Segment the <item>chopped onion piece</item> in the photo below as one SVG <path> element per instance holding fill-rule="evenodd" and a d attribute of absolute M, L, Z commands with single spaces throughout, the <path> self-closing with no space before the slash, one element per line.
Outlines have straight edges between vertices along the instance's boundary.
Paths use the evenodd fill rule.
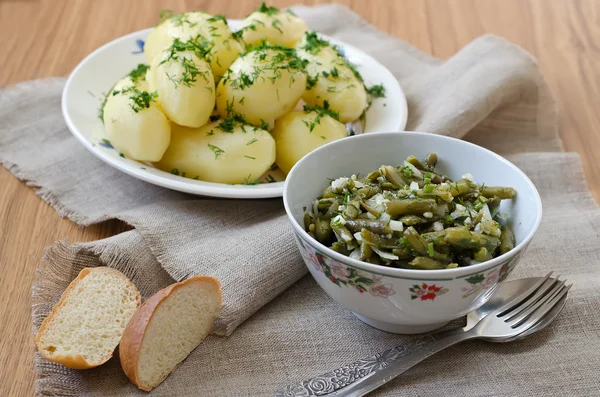
<path fill-rule="evenodd" d="M 357 241 L 357 242 L 362 244 L 362 236 L 360 232 L 356 232 L 355 234 L 354 232 L 354 237 Z"/>
<path fill-rule="evenodd" d="M 438 221 L 437 221 L 433 223 L 433 227 L 434 231 L 438 231 L 437 232 L 445 230 L 444 229 L 444 227 L 442 223 Z"/>
<path fill-rule="evenodd" d="M 431 212 L 425 212 L 424 214 L 423 212 L 423 217 L 428 218 L 426 219 L 431 219 L 433 217 L 433 213 Z"/>
<path fill-rule="evenodd" d="M 346 224 L 346 221 L 342 215 L 337 215 L 332 219 L 331 224 L 335 225 L 336 226 L 342 226 Z"/>
<path fill-rule="evenodd" d="M 395 255 L 381 250 L 372 246 L 372 250 L 380 256 L 381 258 L 391 260 L 397 260 L 400 258 L 399 257 Z"/>
<path fill-rule="evenodd" d="M 390 229 L 394 231 L 402 232 L 404 229 L 402 221 L 390 220 L 389 225 Z"/>
<path fill-rule="evenodd" d="M 443 216 L 447 213 L 448 209 L 448 205 L 442 204 L 444 205 L 437 205 L 435 209 L 435 214 L 439 216 Z"/>
<path fill-rule="evenodd" d="M 419 188 L 419 187 L 418 183 L 413 181 L 414 182 L 411 182 L 410 186 L 410 190 L 418 190 Z"/>
<path fill-rule="evenodd" d="M 420 170 L 418 170 L 415 166 L 410 163 L 406 161 L 404 161 L 404 166 L 405 166 L 411 169 L 415 177 L 422 179 L 423 177 L 423 175 Z"/>
<path fill-rule="evenodd" d="M 332 181 L 331 186 L 333 192 L 335 193 L 339 193 L 343 192 L 343 190 L 347 185 L 349 180 L 350 179 L 346 177 L 342 177 Z"/>
<path fill-rule="evenodd" d="M 484 204 L 482 210 L 479 212 L 482 212 L 483 216 L 482 217 L 482 221 L 491 221 L 492 219 L 492 217 L 489 208 L 487 204 Z"/>
<path fill-rule="evenodd" d="M 360 250 L 358 249 L 356 249 L 350 253 L 349 257 L 356 260 L 361 260 Z"/>

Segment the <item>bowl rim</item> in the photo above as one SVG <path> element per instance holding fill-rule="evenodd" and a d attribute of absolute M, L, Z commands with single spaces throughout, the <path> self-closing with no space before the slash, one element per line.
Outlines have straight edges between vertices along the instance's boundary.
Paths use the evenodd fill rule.
<path fill-rule="evenodd" d="M 342 140 L 334 141 L 322 146 L 305 156 L 295 164 L 288 174 L 283 188 L 283 200 L 286 213 L 297 235 L 317 250 L 336 260 L 362 270 L 377 274 L 398 278 L 434 279 L 438 280 L 442 278 L 448 280 L 459 278 L 466 275 L 480 273 L 504 263 L 518 255 L 526 248 L 539 228 L 542 217 L 542 202 L 538 190 L 528 176 L 515 165 L 503 157 L 490 150 L 469 142 L 452 137 L 437 134 L 413 131 L 403 131 L 399 132 L 373 132 L 349 137 Z M 341 141 L 368 139 L 372 135 L 377 136 L 403 134 L 415 136 L 433 135 L 437 139 L 448 141 L 459 141 L 465 145 L 475 147 L 486 152 L 515 170 L 522 177 L 535 193 L 536 215 L 534 225 L 523 240 L 512 250 L 493 259 L 479 264 L 451 269 L 444 269 L 432 271 L 395 268 L 391 268 L 360 261 L 341 254 L 326 246 L 310 236 L 292 215 L 288 199 L 289 185 L 294 179 L 295 172 L 305 162 L 310 161 L 312 157 L 334 145 L 339 145 Z"/>

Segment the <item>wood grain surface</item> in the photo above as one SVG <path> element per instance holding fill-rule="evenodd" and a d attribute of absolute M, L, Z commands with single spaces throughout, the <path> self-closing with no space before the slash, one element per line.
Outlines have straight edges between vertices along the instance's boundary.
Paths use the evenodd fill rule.
<path fill-rule="evenodd" d="M 447 58 L 477 36 L 488 33 L 500 35 L 519 45 L 537 57 L 560 107 L 560 129 L 566 151 L 578 151 L 582 157 L 588 183 L 596 198 L 600 199 L 600 114 L 597 109 L 600 99 L 600 0 L 346 0 L 338 2 L 348 6 L 378 28 L 437 57 Z M 124 34 L 156 24 L 159 9 L 170 9 L 177 11 L 203 10 L 216 14 L 225 14 L 230 18 L 240 18 L 251 12 L 260 2 L 256 0 L 95 0 L 0 0 L 0 87 L 26 80 L 67 75 L 86 55 L 99 46 Z M 0 171 L 0 396 L 26 396 L 34 394 L 33 349 L 30 320 L 30 287 L 45 247 L 58 239 L 67 238 L 71 241 L 86 241 L 103 238 L 124 231 L 127 227 L 119 222 L 108 222 L 94 227 L 82 228 L 58 217 L 54 210 L 37 197 L 32 189 L 25 186 L 4 169 Z M 294 0 L 271 1 L 279 8 L 298 3 Z M 304 1 L 311 6 L 322 1 Z"/>

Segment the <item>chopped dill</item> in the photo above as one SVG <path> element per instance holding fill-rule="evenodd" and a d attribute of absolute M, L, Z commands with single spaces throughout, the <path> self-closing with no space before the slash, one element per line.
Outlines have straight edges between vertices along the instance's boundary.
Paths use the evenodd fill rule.
<path fill-rule="evenodd" d="M 237 31 L 232 33 L 233 38 L 237 40 L 241 40 L 245 31 L 247 30 L 256 31 L 257 29 L 256 23 L 257 24 L 262 26 L 266 26 L 265 25 L 262 21 L 255 20 L 253 23 L 246 26 L 242 28 Z"/>
<path fill-rule="evenodd" d="M 412 169 L 411 168 L 407 166 L 402 166 L 400 170 L 404 176 L 408 177 L 406 178 L 410 178 L 414 177 L 414 173 Z"/>
<path fill-rule="evenodd" d="M 255 185 L 259 183 L 258 179 L 252 180 L 251 179 L 252 174 L 249 174 L 248 177 L 244 178 L 244 185 Z"/>
<path fill-rule="evenodd" d="M 225 16 L 226 15 L 220 14 L 216 15 L 215 15 L 208 19 L 207 20 L 207 21 L 211 22 L 215 22 L 222 21 L 226 26 L 227 24 L 227 20 Z"/>
<path fill-rule="evenodd" d="M 160 23 L 164 22 L 165 20 L 169 19 L 175 15 L 175 13 L 171 10 L 168 9 L 164 9 L 160 11 L 159 15 Z"/>
<path fill-rule="evenodd" d="M 272 23 L 272 27 L 274 28 L 282 34 L 283 34 L 283 31 L 280 26 L 281 26 L 281 21 L 278 19 L 274 19 Z"/>
<path fill-rule="evenodd" d="M 279 11 L 276 7 L 272 6 L 268 6 L 267 7 L 266 2 L 262 2 L 257 10 L 257 12 L 263 13 L 269 15 L 269 16 L 274 15 L 279 13 Z"/>
<path fill-rule="evenodd" d="M 256 138 L 253 138 L 253 139 L 249 141 L 246 145 L 250 145 L 258 141 Z"/>
<path fill-rule="evenodd" d="M 369 88 L 366 88 L 367 93 L 371 95 L 374 98 L 380 98 L 385 97 L 385 88 L 380 83 L 379 85 L 375 85 Z"/>
<path fill-rule="evenodd" d="M 250 54 L 256 58 L 261 64 L 255 66 L 253 71 L 249 73 L 241 72 L 233 78 L 229 73 L 224 76 L 225 83 L 229 81 L 233 88 L 243 90 L 251 86 L 260 78 L 266 78 L 274 82 L 281 77 L 281 71 L 286 70 L 290 72 L 296 70 L 305 72 L 305 68 L 308 61 L 300 59 L 297 55 L 295 49 L 282 46 L 272 45 L 268 45 L 263 41 L 260 45 L 252 46 L 248 46 L 245 52 L 241 55 L 242 57 Z M 271 72 L 273 76 L 265 77 L 265 72 Z"/>
<path fill-rule="evenodd" d="M 234 115 L 226 118 L 215 128 L 218 128 L 227 133 L 233 133 L 233 130 L 236 125 L 246 123 L 246 121 L 243 116 L 236 114 Z"/>
<path fill-rule="evenodd" d="M 322 48 L 326 47 L 331 46 L 329 42 L 318 37 L 317 32 L 311 31 L 313 32 L 306 32 L 305 37 L 305 42 L 301 48 L 310 53 L 314 55 L 318 54 Z"/>
<path fill-rule="evenodd" d="M 145 80 L 146 73 L 149 68 L 149 66 L 144 64 L 137 64 L 139 65 L 128 74 L 128 75 L 134 83 L 137 83 L 140 79 Z"/>
<path fill-rule="evenodd" d="M 256 158 L 251 156 L 245 155 L 243 156 L 249 159 L 255 160 Z"/>
<path fill-rule="evenodd" d="M 303 122 L 308 128 L 311 133 L 317 125 L 320 124 L 321 119 L 325 116 L 329 116 L 339 121 L 339 113 L 331 109 L 328 101 L 324 101 L 323 105 L 322 107 L 318 106 L 312 106 L 304 105 L 304 113 L 316 112 L 317 114 L 314 120 L 311 121 L 303 120 Z"/>
<path fill-rule="evenodd" d="M 151 102 L 155 101 L 158 95 L 157 92 L 150 93 L 146 91 L 141 91 L 135 87 L 129 87 L 122 90 L 114 90 L 111 95 L 125 94 L 129 94 L 130 106 L 135 113 L 141 111 L 150 107 Z"/>
<path fill-rule="evenodd" d="M 215 154 L 215 160 L 217 160 L 220 155 L 225 152 L 225 151 L 218 147 L 211 144 L 208 144 L 209 149 Z"/>
<path fill-rule="evenodd" d="M 206 72 L 201 72 L 195 64 L 193 60 L 181 53 L 189 52 L 193 52 L 198 58 L 210 60 L 208 56 L 214 45 L 198 35 L 185 42 L 175 37 L 170 47 L 165 50 L 169 54 L 159 65 L 163 64 L 170 61 L 174 61 L 180 63 L 184 69 L 180 77 L 166 75 L 174 83 L 176 87 L 180 84 L 190 87 L 197 81 L 197 76 L 202 76 L 207 83 L 209 80 Z"/>
<path fill-rule="evenodd" d="M 146 91 L 141 91 L 141 92 L 136 89 L 134 95 L 129 97 L 132 102 L 131 107 L 134 112 L 137 113 L 142 110 L 150 107 L 150 103 L 154 101 L 158 96 L 157 92 L 150 93 Z"/>
<path fill-rule="evenodd" d="M 316 85 L 318 81 L 318 77 L 313 77 L 309 75 L 307 75 L 306 90 L 309 90 Z"/>
<path fill-rule="evenodd" d="M 269 124 L 265 121 L 261 119 L 261 123 L 260 128 L 266 131 L 270 130 L 269 129 Z"/>

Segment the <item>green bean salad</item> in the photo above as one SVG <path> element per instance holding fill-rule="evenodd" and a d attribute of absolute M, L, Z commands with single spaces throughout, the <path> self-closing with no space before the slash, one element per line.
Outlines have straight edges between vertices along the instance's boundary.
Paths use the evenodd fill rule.
<path fill-rule="evenodd" d="M 463 267 L 487 261 L 514 248 L 515 244 L 514 234 L 509 227 L 501 225 L 508 217 L 499 211 L 501 200 L 515 198 L 516 189 L 475 183 L 471 174 L 463 175 L 460 180 L 455 181 L 435 171 L 438 155 L 431 153 L 422 161 L 410 155 L 399 168 L 385 165 L 363 177 L 354 175 L 333 180 L 304 216 L 304 226 L 309 235 L 336 251 L 355 259 L 378 265 L 400 268 L 430 270 Z"/>

